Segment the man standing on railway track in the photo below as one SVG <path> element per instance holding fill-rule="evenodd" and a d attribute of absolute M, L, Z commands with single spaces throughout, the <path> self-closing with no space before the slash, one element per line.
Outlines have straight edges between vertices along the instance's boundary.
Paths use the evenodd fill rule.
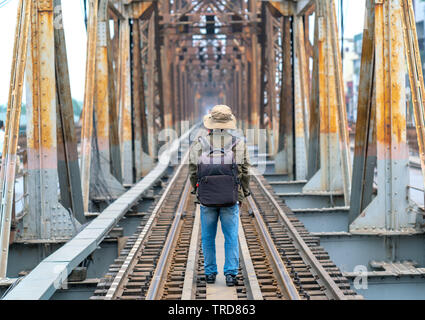
<path fill-rule="evenodd" d="M 202 137 L 192 146 L 189 165 L 190 179 L 194 191 L 200 204 L 201 216 L 202 244 L 205 274 L 207 283 L 215 283 L 217 272 L 215 241 L 219 217 L 225 240 L 225 255 L 224 274 L 226 278 L 226 286 L 235 286 L 239 267 L 239 245 L 238 240 L 239 210 L 245 197 L 249 196 L 249 163 L 246 145 L 242 138 L 237 138 L 228 130 L 236 130 L 236 120 L 229 106 L 219 105 L 214 107 L 208 115 L 203 118 L 204 125 L 209 131 L 207 135 Z"/>

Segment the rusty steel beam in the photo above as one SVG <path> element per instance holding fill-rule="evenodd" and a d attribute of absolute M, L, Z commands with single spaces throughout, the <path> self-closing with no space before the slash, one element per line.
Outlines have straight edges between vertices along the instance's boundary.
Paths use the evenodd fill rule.
<path fill-rule="evenodd" d="M 275 57 L 276 53 L 274 47 L 273 39 L 275 35 L 273 33 L 273 23 L 270 9 L 265 2 L 261 2 L 261 6 L 262 24 L 261 28 L 262 32 L 260 39 L 261 49 L 261 68 L 260 70 L 261 74 L 260 78 L 261 80 L 260 87 L 261 85 L 260 96 L 260 128 L 266 130 L 266 149 L 268 154 L 273 154 L 273 142 L 271 136 L 273 107 L 275 108 L 276 97 L 275 96 L 276 92 L 275 83 Z"/>
<path fill-rule="evenodd" d="M 308 115 L 310 99 L 309 94 L 309 87 L 308 83 L 309 69 L 308 61 L 306 57 L 305 46 L 304 25 L 302 17 L 294 16 L 294 50 L 295 54 L 294 59 L 294 103 L 295 139 L 295 157 L 296 161 L 295 172 L 295 180 L 305 180 L 307 177 L 307 161 L 308 139 L 308 124 L 309 122 Z"/>
<path fill-rule="evenodd" d="M 131 43 L 132 51 L 131 60 L 132 66 L 131 70 L 132 74 L 132 92 L 133 118 L 132 116 L 134 134 L 133 145 L 134 151 L 133 156 L 135 181 L 138 181 L 143 175 L 143 169 L 142 154 L 143 150 L 142 141 L 142 116 L 145 112 L 144 108 L 143 89 L 143 79 L 141 49 L 139 20 L 134 18 L 131 28 Z"/>
<path fill-rule="evenodd" d="M 155 46 L 155 18 L 153 14 L 149 19 L 148 28 L 147 57 L 146 73 L 147 79 L 147 116 L 148 128 L 149 150 L 149 154 L 152 159 L 156 156 L 157 145 L 156 136 L 156 129 L 155 118 L 156 114 L 155 97 L 155 61 L 156 57 Z"/>
<path fill-rule="evenodd" d="M 84 213 L 78 157 L 77 144 L 77 138 L 75 134 L 74 116 L 70 84 L 64 31 L 62 21 L 62 17 L 61 0 L 55 0 L 54 4 L 58 9 L 54 13 L 54 21 L 58 21 L 54 31 L 55 53 L 56 82 L 57 90 L 57 117 L 58 171 L 60 187 L 61 202 L 64 207 L 69 209 L 80 223 L 84 223 L 86 221 Z"/>
<path fill-rule="evenodd" d="M 82 186 L 84 210 L 85 212 L 89 211 L 90 174 L 91 161 L 92 157 L 93 127 L 94 99 L 93 93 L 95 86 L 96 55 L 96 51 L 98 10 L 98 0 L 91 0 L 89 3 L 89 17 L 87 27 L 87 48 L 86 69 L 84 101 L 83 105 L 82 118 L 81 143 L 81 176 L 85 178 L 82 181 Z"/>
<path fill-rule="evenodd" d="M 154 45 L 156 55 L 155 60 L 155 73 L 156 71 L 155 80 L 155 85 L 156 95 L 155 102 L 158 115 L 155 121 L 158 127 L 157 132 L 158 134 L 164 127 L 165 115 L 164 110 L 165 106 L 164 105 L 163 82 L 163 75 L 161 61 L 161 47 L 160 43 L 159 20 L 159 15 L 158 4 L 156 1 L 153 5 L 154 9 L 153 13 L 154 17 L 155 42 Z M 168 109 L 168 105 L 166 108 Z"/>
<path fill-rule="evenodd" d="M 116 87 L 117 71 L 114 67 L 114 61 L 117 65 L 118 60 L 118 56 L 116 53 L 119 47 L 114 45 L 114 39 L 118 39 L 118 28 L 119 20 L 114 20 L 114 30 L 115 38 L 111 39 L 110 31 L 107 27 L 107 42 L 108 69 L 109 73 L 108 77 L 109 103 L 109 126 L 110 124 L 109 135 L 110 157 L 111 174 L 120 182 L 122 181 L 121 161 L 118 117 L 119 114 Z"/>
<path fill-rule="evenodd" d="M 293 49 L 292 42 L 293 38 L 291 17 L 284 16 L 282 20 L 282 32 L 283 36 L 282 41 L 283 66 L 281 96 L 280 100 L 279 123 L 279 137 L 278 152 L 275 158 L 275 169 L 277 173 L 287 173 L 290 179 L 294 179 L 294 101 L 293 97 L 294 93 L 293 72 Z"/>
<path fill-rule="evenodd" d="M 123 14 L 112 2 L 108 1 L 108 8 L 113 14 L 117 19 L 125 19 L 124 15 Z"/>
<path fill-rule="evenodd" d="M 130 54 L 130 30 L 129 19 L 120 22 L 119 31 L 120 38 L 119 51 L 119 75 L 118 73 L 119 94 L 118 98 L 119 104 L 119 115 L 118 119 L 119 123 L 119 134 L 122 159 L 122 176 L 124 185 L 131 185 L 135 182 L 133 175 L 133 156 L 132 143 L 133 139 L 132 126 L 131 75 Z"/>
<path fill-rule="evenodd" d="M 117 167 L 120 163 L 120 157 L 118 151 L 118 143 L 116 135 L 116 114 L 114 78 L 115 74 L 112 68 L 112 48 L 110 41 L 108 6 L 108 0 L 94 0 L 90 5 L 88 29 L 85 94 L 83 110 L 83 115 L 81 147 L 81 175 L 85 177 L 82 182 L 84 208 L 85 212 L 89 212 L 91 200 L 102 201 L 108 201 L 117 197 L 125 191 L 118 179 L 121 178 L 121 172 Z"/>
<path fill-rule="evenodd" d="M 172 92 L 171 88 L 172 84 L 172 76 L 171 69 L 172 67 L 171 62 L 173 57 L 173 53 L 171 50 L 171 46 L 167 44 L 171 41 L 168 36 L 164 34 L 163 43 L 161 57 L 161 70 L 163 70 L 162 84 L 163 90 L 163 95 L 164 117 L 164 128 L 167 129 L 173 128 L 173 121 L 172 98 Z"/>
<path fill-rule="evenodd" d="M 173 76 L 173 94 L 174 116 L 174 120 L 175 130 L 179 131 L 180 129 L 180 124 L 182 119 L 181 116 L 179 106 L 179 97 L 180 93 L 179 88 L 179 73 L 178 62 L 178 58 L 179 57 L 175 56 L 174 61 L 172 65 L 173 69 L 172 68 Z"/>
<path fill-rule="evenodd" d="M 0 173 L 1 197 L 0 210 L 0 279 L 6 278 L 9 247 L 11 221 L 14 204 L 14 187 L 16 172 L 16 153 L 18 144 L 19 126 L 19 121 L 21 112 L 22 94 L 24 83 L 24 76 L 27 57 L 27 53 L 30 23 L 31 19 L 31 1 L 27 0 L 19 0 L 18 9 L 11 72 L 11 76 L 5 127 L 5 135 L 2 156 L 2 163 Z"/>
<path fill-rule="evenodd" d="M 297 4 L 292 2 L 286 1 L 269 1 L 268 3 L 276 10 L 278 11 L 280 15 L 285 16 L 293 16 L 295 12 L 296 5 Z"/>
<path fill-rule="evenodd" d="M 20 222 L 16 236 L 19 241 L 31 240 L 40 242 L 57 239 L 68 239 L 78 232 L 79 223 L 74 218 L 59 202 L 58 187 L 57 121 L 57 93 L 63 98 L 65 93 L 63 92 L 58 93 L 55 66 L 55 48 L 54 29 L 58 27 L 58 20 L 54 24 L 53 0 L 49 1 L 33 1 L 32 9 L 30 50 L 27 55 L 28 62 L 26 66 L 27 82 L 27 162 L 28 174 L 25 181 L 28 192 L 28 212 Z M 62 83 L 58 88 L 63 90 L 66 83 Z"/>
<path fill-rule="evenodd" d="M 143 2 L 133 2 L 125 6 L 127 12 L 126 17 L 132 19 L 143 19 L 147 16 L 150 16 L 153 10 L 153 6 L 157 4 L 158 1 L 145 1 Z"/>
<path fill-rule="evenodd" d="M 308 15 L 315 10 L 315 5 L 316 7 L 317 0 L 298 0 L 296 4 L 296 15 L 300 16 L 304 15 Z"/>
<path fill-rule="evenodd" d="M 261 54 L 260 79 L 260 127 L 262 130 L 265 126 L 265 118 L 268 120 L 266 115 L 268 104 L 266 99 L 269 98 L 269 94 L 267 85 L 269 78 L 268 70 L 269 66 L 267 65 L 270 59 L 269 56 L 274 54 L 268 46 L 268 26 L 270 23 L 267 19 L 267 7 L 265 2 L 261 2 L 261 16 L 262 16 L 260 28 L 261 32 L 260 37 Z"/>
<path fill-rule="evenodd" d="M 313 50 L 313 68 L 312 73 L 310 102 L 309 119 L 309 140 L 308 144 L 309 148 L 308 153 L 308 170 L 307 179 L 311 179 L 314 175 L 320 168 L 320 156 L 319 147 L 320 143 L 319 112 L 319 75 L 318 71 L 319 61 L 318 50 Z M 314 48 L 318 48 L 319 38 L 319 33 L 318 20 L 316 17 L 315 21 L 314 34 Z"/>
<path fill-rule="evenodd" d="M 97 30 L 95 80 L 94 90 L 92 93 L 94 97 L 95 115 L 96 122 L 95 125 L 96 129 L 97 151 L 100 157 L 94 157 L 92 161 L 99 162 L 98 166 L 92 166 L 92 176 L 91 189 L 93 189 L 93 185 L 101 183 L 97 179 L 100 173 L 93 171 L 101 170 L 105 186 L 108 190 L 108 194 L 115 197 L 125 192 L 120 183 L 111 173 L 114 171 L 111 167 L 111 163 L 117 165 L 116 154 L 117 150 L 111 148 L 111 130 L 114 126 L 110 124 L 111 114 L 115 114 L 113 98 L 116 98 L 112 92 L 114 89 L 112 76 L 114 75 L 113 70 L 109 69 L 110 65 L 109 58 L 110 54 L 109 39 L 110 38 L 107 0 L 100 0 L 99 4 L 97 24 Z M 110 158 L 114 159 L 112 163 Z M 97 198 L 102 195 L 96 195 Z"/>
<path fill-rule="evenodd" d="M 316 5 L 316 15 L 318 30 L 318 34 L 317 58 L 315 62 L 318 66 L 317 88 L 319 107 L 320 133 L 320 168 L 303 188 L 303 192 L 326 192 L 332 194 L 339 193 L 343 193 L 346 205 L 348 205 L 350 200 L 351 176 L 351 168 L 349 152 L 348 131 L 344 99 L 342 72 L 342 65 L 338 41 L 338 34 L 335 13 L 334 1 L 317 0 Z M 316 121 L 315 117 L 310 121 Z"/>
<path fill-rule="evenodd" d="M 352 189 L 350 204 L 349 223 L 353 222 L 369 204 L 372 200 L 373 184 L 374 172 L 376 164 L 376 145 L 375 120 L 375 114 L 374 93 L 373 89 L 375 60 L 374 44 L 375 12 L 371 7 L 371 2 L 367 0 L 367 12 L 363 34 L 361 65 L 359 87 L 358 109 L 357 114 L 355 144 L 353 168 Z"/>
<path fill-rule="evenodd" d="M 365 59 L 364 63 L 365 77 L 373 71 L 372 80 L 364 82 L 369 84 L 361 94 L 367 96 L 362 98 L 368 105 L 372 104 L 372 111 L 367 114 L 363 107 L 359 109 L 361 119 L 364 123 L 368 121 L 373 125 L 376 132 L 377 186 L 377 195 L 363 210 L 361 194 L 356 197 L 357 205 L 351 212 L 350 221 L 354 218 L 349 227 L 351 233 L 362 234 L 397 235 L 422 233 L 423 218 L 415 207 L 409 201 L 408 187 L 409 183 L 409 158 L 406 134 L 406 112 L 405 75 L 406 55 L 410 60 L 409 65 L 414 60 L 405 53 L 412 47 L 404 37 L 410 37 L 404 28 L 403 21 L 405 21 L 402 0 L 386 0 L 381 2 L 368 1 L 366 9 L 369 16 L 368 20 L 374 19 L 373 28 L 366 45 L 372 46 L 374 57 L 372 66 L 368 66 L 369 61 Z M 362 148 L 367 142 L 368 137 L 359 135 L 355 144 Z M 353 175 L 364 175 L 364 166 L 358 165 Z M 396 259 L 397 253 L 396 247 L 387 258 Z M 358 155 L 364 157 L 364 147 L 358 151 Z M 409 76 L 414 79 L 414 74 Z M 368 28 L 372 28 L 369 22 Z M 370 92 L 374 92 L 372 98 Z M 410 15 L 409 20 L 414 18 Z M 409 73 L 413 71 L 411 67 Z M 356 129 L 361 130 L 361 126 Z"/>
<path fill-rule="evenodd" d="M 424 112 L 425 100 L 425 92 L 421 58 L 414 14 L 411 0 L 403 0 L 401 3 L 403 11 L 403 22 L 404 40 L 407 60 L 407 64 L 414 112 L 414 116 L 416 127 L 417 139 L 423 179 L 425 185 L 425 116 Z"/>
<path fill-rule="evenodd" d="M 140 39 L 141 48 L 140 55 L 140 66 L 141 70 L 140 89 L 141 109 L 140 113 L 141 117 L 141 127 L 142 131 L 141 135 L 142 141 L 142 175 L 145 176 L 150 171 L 153 166 L 153 159 L 150 155 L 149 150 L 148 115 L 146 111 L 146 107 L 148 102 L 147 88 L 146 84 L 148 83 L 147 78 L 147 72 L 148 60 L 147 55 L 148 40 L 149 20 L 142 20 L 138 19 L 139 30 L 138 28 Z"/>
<path fill-rule="evenodd" d="M 249 82 L 250 86 L 249 93 L 250 91 L 249 102 L 250 109 L 249 112 L 249 124 L 251 129 L 258 130 L 260 127 L 260 70 L 260 59 L 258 39 L 257 31 L 257 27 L 254 23 L 248 30 L 250 38 L 249 48 L 247 48 L 247 54 L 249 65 L 249 75 L 250 80 Z M 258 9 L 256 0 L 249 0 L 249 10 L 251 15 L 256 15 Z M 254 136 L 258 139 L 257 135 Z"/>
<path fill-rule="evenodd" d="M 242 92 L 246 93 L 248 92 L 249 70 L 247 57 L 246 53 L 242 55 L 241 78 L 241 87 Z M 245 109 L 244 116 L 241 120 L 242 122 L 242 128 L 245 133 L 248 128 L 249 124 L 249 115 L 248 117 L 249 111 L 249 101 L 248 94 L 243 94 L 242 97 L 241 102 Z"/>

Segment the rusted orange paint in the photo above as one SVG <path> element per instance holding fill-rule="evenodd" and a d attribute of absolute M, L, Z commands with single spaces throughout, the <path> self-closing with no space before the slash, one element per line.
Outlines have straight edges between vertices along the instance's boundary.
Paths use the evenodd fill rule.
<path fill-rule="evenodd" d="M 325 72 L 325 45 L 323 39 L 318 41 L 318 60 L 319 72 L 318 76 L 319 86 L 319 109 L 320 129 L 320 133 L 328 133 L 329 122 L 329 118 L 328 109 L 326 106 L 327 101 L 326 96 L 327 91 L 322 89 L 326 87 L 326 78 L 327 76 Z"/>
<path fill-rule="evenodd" d="M 130 99 L 131 95 L 130 80 L 129 52 L 130 48 L 129 39 L 129 26 L 125 25 L 122 30 L 121 33 L 123 43 L 123 47 L 121 51 L 121 89 L 121 121 L 121 142 L 130 141 L 132 140 L 131 119 L 131 103 Z"/>
<path fill-rule="evenodd" d="M 109 82 L 108 75 L 107 47 L 98 47 L 97 50 L 96 77 L 94 97 L 95 101 L 96 111 L 96 125 L 99 148 L 100 150 L 104 150 L 109 149 L 109 101 L 108 86 Z"/>
<path fill-rule="evenodd" d="M 41 136 L 39 136 L 38 130 L 34 130 L 33 135 L 28 138 L 28 148 L 47 150 L 56 148 L 56 91 L 54 57 L 54 46 L 53 41 L 54 37 L 53 22 L 53 12 L 49 11 L 38 12 L 38 23 L 32 23 L 32 36 L 31 41 L 32 45 L 33 75 L 32 79 L 33 83 L 32 93 L 33 113 L 33 124 L 34 128 L 40 128 Z"/>
<path fill-rule="evenodd" d="M 294 14 L 294 3 L 291 3 L 287 1 L 283 2 L 279 1 L 269 1 L 269 4 L 273 7 L 278 10 L 281 15 L 285 16 L 289 16 Z"/>
<path fill-rule="evenodd" d="M 145 11 L 150 8 L 153 3 L 154 2 L 134 2 L 132 3 L 131 4 L 131 9 L 132 17 L 136 19 L 137 19 L 142 16 Z"/>
<path fill-rule="evenodd" d="M 368 27 L 364 28 L 363 35 L 361 66 L 359 88 L 358 109 L 356 127 L 355 147 L 354 154 L 356 156 L 364 157 L 367 151 L 366 149 L 366 137 L 368 129 L 368 118 L 372 118 L 371 121 L 373 125 L 374 120 L 371 114 L 368 114 L 368 109 L 371 109 L 372 94 L 373 78 L 373 70 L 374 40 L 373 32 L 374 24 L 374 13 L 368 6 L 371 1 L 367 1 L 367 7 L 368 13 L 366 22 Z M 376 156 L 376 149 L 375 154 Z"/>
<path fill-rule="evenodd" d="M 383 144 L 383 148 L 391 147 L 393 145 L 404 144 L 406 140 L 405 128 L 406 124 L 406 120 L 404 111 L 405 105 L 405 98 L 402 94 L 404 82 L 404 72 L 401 76 L 400 73 L 405 68 L 401 64 L 400 54 L 402 54 L 404 60 L 404 51 L 399 49 L 404 47 L 401 24 L 401 21 L 394 21 L 394 19 L 401 19 L 401 8 L 391 10 L 391 15 L 390 20 L 394 23 L 400 25 L 391 25 L 388 42 L 386 41 L 385 32 L 388 19 L 384 14 L 384 9 L 382 5 L 376 7 L 376 15 L 377 19 L 376 34 L 378 44 L 376 49 L 378 54 L 381 55 L 381 59 L 377 61 L 377 68 L 381 72 L 377 73 L 376 84 L 378 89 L 376 97 L 377 111 L 377 138 L 378 144 Z M 382 60 L 384 61 L 383 67 L 379 65 Z"/>

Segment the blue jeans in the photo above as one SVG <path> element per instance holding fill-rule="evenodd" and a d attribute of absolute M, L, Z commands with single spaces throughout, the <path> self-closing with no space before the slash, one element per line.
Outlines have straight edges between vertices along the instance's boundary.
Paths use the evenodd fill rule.
<path fill-rule="evenodd" d="M 225 254 L 224 275 L 228 274 L 237 275 L 239 267 L 239 247 L 238 238 L 239 216 L 239 206 L 237 204 L 231 207 L 214 208 L 201 206 L 202 248 L 203 250 L 205 275 L 217 274 L 216 253 L 215 241 L 217 230 L 218 217 L 220 217 L 221 225 L 225 240 Z"/>

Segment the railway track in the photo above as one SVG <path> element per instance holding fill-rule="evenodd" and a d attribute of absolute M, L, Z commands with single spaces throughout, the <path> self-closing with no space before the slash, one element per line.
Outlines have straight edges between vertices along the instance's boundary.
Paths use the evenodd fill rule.
<path fill-rule="evenodd" d="M 333 300 L 356 299 L 360 298 L 350 287 L 349 283 L 338 268 L 331 260 L 327 252 L 320 245 L 318 237 L 313 237 L 287 206 L 275 195 L 273 190 L 264 177 L 257 175 L 252 175 L 250 189 L 255 199 L 249 199 L 251 209 L 248 215 L 243 210 L 242 217 L 243 224 L 250 228 L 250 223 L 255 219 L 255 226 L 263 242 L 272 242 L 273 251 L 277 250 L 278 254 L 273 254 L 274 265 L 279 264 L 273 268 L 281 268 L 280 274 L 286 272 L 290 277 L 298 293 L 298 299 Z M 273 288 L 278 287 L 279 280 L 267 289 L 273 292 Z M 267 240 L 268 235 L 271 239 Z"/>
<path fill-rule="evenodd" d="M 252 194 L 241 208 L 239 231 L 240 255 L 240 267 L 236 286 L 226 290 L 233 290 L 233 297 L 242 300 L 252 299 L 257 300 L 296 300 L 313 299 L 317 300 L 359 298 L 351 289 L 348 281 L 330 259 L 329 256 L 319 244 L 319 239 L 311 235 L 283 202 L 275 196 L 271 187 L 263 177 L 254 175 L 250 186 Z M 207 299 L 214 285 L 207 285 L 204 276 L 199 205 L 194 204 L 194 198 L 188 178 L 188 168 L 184 163 L 188 156 L 187 154 L 167 185 L 151 208 L 150 215 L 143 220 L 137 231 L 128 241 L 120 256 L 110 268 L 108 274 L 100 281 L 92 299 L 109 299 L 131 300 L 135 299 L 158 300 L 172 299 L 177 300 Z"/>

